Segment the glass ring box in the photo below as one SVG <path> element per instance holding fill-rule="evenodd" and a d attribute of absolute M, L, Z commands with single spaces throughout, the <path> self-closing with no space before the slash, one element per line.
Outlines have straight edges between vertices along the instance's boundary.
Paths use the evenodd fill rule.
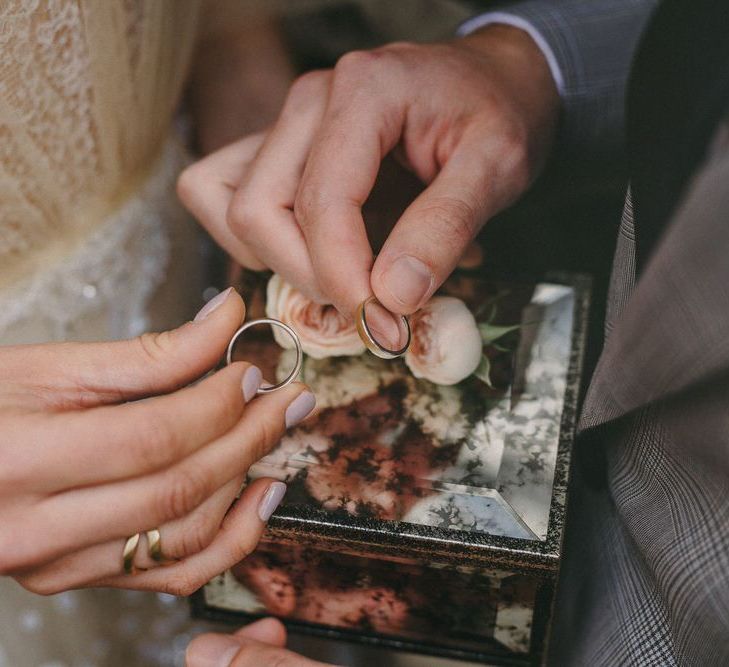
<path fill-rule="evenodd" d="M 418 376 L 417 359 L 381 360 L 370 354 L 305 359 L 302 375 L 318 397 L 317 414 L 286 435 L 278 447 L 250 469 L 250 476 L 286 480 L 289 489 L 258 549 L 242 563 L 210 582 L 192 598 L 195 615 L 239 624 L 263 615 L 278 616 L 293 630 L 423 653 L 507 665 L 534 665 L 542 660 L 560 559 L 567 486 L 590 295 L 589 278 L 556 275 L 540 281 L 494 280 L 475 273 L 457 272 L 439 293 L 468 307 L 481 338 L 481 361 L 475 373 L 453 385 Z M 286 374 L 292 351 L 280 348 L 265 327 L 260 338 L 242 340 L 236 354 L 259 365 L 268 379 Z M 253 318 L 264 306 L 267 279 L 248 276 L 243 291 Z M 465 346 L 464 328 L 449 333 L 446 322 L 447 349 L 459 354 Z M 413 346 L 424 354 L 417 323 L 413 323 Z"/>

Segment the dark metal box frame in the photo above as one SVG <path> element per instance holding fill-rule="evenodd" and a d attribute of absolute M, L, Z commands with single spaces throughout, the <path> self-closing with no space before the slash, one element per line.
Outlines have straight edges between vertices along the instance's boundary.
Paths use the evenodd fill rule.
<path fill-rule="evenodd" d="M 288 629 L 305 634 L 438 656 L 477 661 L 496 661 L 504 665 L 540 664 L 542 657 L 560 563 L 572 447 L 575 434 L 587 333 L 592 281 L 585 275 L 550 273 L 542 279 L 575 288 L 575 305 L 571 347 L 546 539 L 542 540 L 523 539 L 392 521 L 387 522 L 350 516 L 344 517 L 311 507 L 281 507 L 270 520 L 265 541 L 278 544 L 311 545 L 320 550 L 351 553 L 376 559 L 407 558 L 428 563 L 438 563 L 500 569 L 531 576 L 539 580 L 529 654 L 521 657 L 505 651 L 495 641 L 480 651 L 468 649 L 464 650 L 357 630 L 339 629 L 282 618 Z M 213 621 L 240 624 L 262 617 L 257 614 L 217 609 L 206 604 L 203 588 L 190 597 L 194 616 Z"/>

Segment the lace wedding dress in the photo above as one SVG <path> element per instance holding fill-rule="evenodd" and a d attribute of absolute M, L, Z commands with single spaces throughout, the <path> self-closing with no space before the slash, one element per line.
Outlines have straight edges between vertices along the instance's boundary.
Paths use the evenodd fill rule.
<path fill-rule="evenodd" d="M 68 339 L 87 340 L 128 337 L 145 330 L 172 327 L 191 317 L 202 300 L 196 229 L 177 203 L 173 186 L 186 157 L 170 123 L 179 100 L 201 13 L 197 0 L 1 0 L 0 5 L 0 344 Z M 168 596 L 105 590 L 74 591 L 47 598 L 33 596 L 6 578 L 0 580 L 0 667 L 76 667 L 96 665 L 179 665 L 190 636 L 187 604 Z"/>

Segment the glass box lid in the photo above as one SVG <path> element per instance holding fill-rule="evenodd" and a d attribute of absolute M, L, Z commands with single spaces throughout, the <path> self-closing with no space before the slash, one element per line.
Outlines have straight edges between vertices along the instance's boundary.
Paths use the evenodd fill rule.
<path fill-rule="evenodd" d="M 279 446 L 250 469 L 250 478 L 271 477 L 287 482 L 288 494 L 270 523 L 268 539 L 371 556 L 413 558 L 551 572 L 558 563 L 589 297 L 588 279 L 561 276 L 539 281 L 506 282 L 457 272 L 438 294 L 459 300 L 469 310 L 481 341 L 481 361 L 474 374 L 455 384 L 448 384 L 448 370 L 419 337 L 427 323 L 413 321 L 413 352 L 407 360 L 381 360 L 369 354 L 305 359 L 301 376 L 318 397 L 316 415 L 286 434 Z M 260 365 L 268 379 L 287 375 L 293 351 L 280 348 L 270 336 L 242 341 L 236 355 Z M 473 332 L 444 327 L 441 355 L 460 355 Z"/>

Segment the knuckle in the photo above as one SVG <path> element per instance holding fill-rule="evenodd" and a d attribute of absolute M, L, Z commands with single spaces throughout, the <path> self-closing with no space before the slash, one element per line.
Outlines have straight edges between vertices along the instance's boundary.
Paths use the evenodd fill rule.
<path fill-rule="evenodd" d="M 282 433 L 282 429 L 271 418 L 256 420 L 251 433 L 250 441 L 250 453 L 252 462 L 257 461 L 267 454 L 271 448 L 280 438 Z"/>
<path fill-rule="evenodd" d="M 241 387 L 247 370 L 252 366 L 247 362 L 234 362 L 229 367 L 232 378 L 226 383 L 226 389 L 222 391 L 216 390 L 214 396 L 211 394 L 211 398 L 214 398 L 219 403 L 215 406 L 218 411 L 218 419 L 225 424 L 233 424 L 241 417 L 244 407 L 244 399 Z"/>
<path fill-rule="evenodd" d="M 241 464 L 240 472 L 245 473 L 249 467 L 258 461 L 270 451 L 274 443 L 278 442 L 282 434 L 270 419 L 256 419 L 247 424 L 243 433 L 243 437 L 245 442 L 244 451 L 244 458 Z"/>
<path fill-rule="evenodd" d="M 525 160 L 514 165 L 511 171 L 511 178 L 512 188 L 518 193 L 525 191 L 531 183 L 533 177 L 531 168 Z"/>
<path fill-rule="evenodd" d="M 213 520 L 213 517 L 209 516 L 193 522 L 191 526 L 186 526 L 182 538 L 181 544 L 177 549 L 173 546 L 170 551 L 170 556 L 177 558 L 185 558 L 199 553 L 206 549 L 212 542 L 216 533 L 220 526 L 220 521 Z"/>
<path fill-rule="evenodd" d="M 44 556 L 46 553 L 30 553 L 27 547 L 19 543 L 17 537 L 19 533 L 21 521 L 11 520 L 2 525 L 4 530 L 0 531 L 0 576 L 8 576 L 26 570 L 33 565 L 33 562 Z"/>
<path fill-rule="evenodd" d="M 358 79 L 367 73 L 389 55 L 389 51 L 385 49 L 380 49 L 376 50 L 355 50 L 347 53 L 340 57 L 335 66 L 335 78 L 352 79 Z"/>
<path fill-rule="evenodd" d="M 161 498 L 159 504 L 162 520 L 169 520 L 187 515 L 197 507 L 205 499 L 207 490 L 207 483 L 205 474 L 200 469 L 189 466 L 180 466 L 170 472 L 166 484 L 161 485 Z"/>
<path fill-rule="evenodd" d="M 169 360 L 169 355 L 172 348 L 172 338 L 169 331 L 151 333 L 151 332 L 145 333 L 135 339 L 139 350 L 141 354 L 143 362 L 150 363 L 154 365 L 160 365 Z"/>
<path fill-rule="evenodd" d="M 18 562 L 14 555 L 7 551 L 7 547 L 9 546 L 0 541 L 0 576 L 9 576 L 17 568 Z"/>
<path fill-rule="evenodd" d="M 18 584 L 28 591 L 34 594 L 44 596 L 50 596 L 62 592 L 64 589 L 60 582 L 54 581 L 52 578 L 44 576 L 41 574 L 30 573 L 14 577 Z"/>
<path fill-rule="evenodd" d="M 525 152 L 528 140 L 528 134 L 526 128 L 522 125 L 518 123 L 511 123 L 501 131 L 502 149 L 505 154 L 517 153 L 517 154 Z"/>
<path fill-rule="evenodd" d="M 298 658 L 288 651 L 280 649 L 270 649 L 270 654 L 269 659 L 265 664 L 269 665 L 272 667 L 296 667 L 301 664 Z"/>
<path fill-rule="evenodd" d="M 443 244 L 447 247 L 460 247 L 472 239 L 476 231 L 476 214 L 474 208 L 466 202 L 460 199 L 447 197 L 441 197 L 429 204 L 423 211 L 423 215 L 431 221 L 427 233 L 432 236 L 432 241 L 439 244 Z"/>
<path fill-rule="evenodd" d="M 17 465 L 10 456 L 6 462 L 4 452 L 0 450 L 0 488 L 5 493 L 9 493 L 16 489 L 26 476 L 21 473 L 17 469 Z"/>
<path fill-rule="evenodd" d="M 242 561 L 250 557 L 254 552 L 258 543 L 247 541 L 242 544 L 236 556 L 238 561 Z"/>
<path fill-rule="evenodd" d="M 144 470 L 157 469 L 177 459 L 181 449 L 182 441 L 179 434 L 162 414 L 157 413 L 153 419 L 139 420 L 135 427 L 137 431 L 136 435 L 128 445 L 132 448 L 132 459 Z"/>
<path fill-rule="evenodd" d="M 404 40 L 400 40 L 398 41 L 390 42 L 385 46 L 378 49 L 378 51 L 391 52 L 399 51 L 408 52 L 416 52 L 422 50 L 422 45 L 412 42 Z"/>
<path fill-rule="evenodd" d="M 245 241 L 250 240 L 251 234 L 250 229 L 256 226 L 258 222 L 265 218 L 260 205 L 256 197 L 249 196 L 244 185 L 237 193 L 228 209 L 226 216 L 226 222 L 228 226 L 236 235 L 240 240 Z"/>
<path fill-rule="evenodd" d="M 314 182 L 307 181 L 301 185 L 294 201 L 294 215 L 297 222 L 305 233 L 313 227 L 317 218 L 326 213 L 332 202 L 330 195 L 326 193 L 325 189 Z"/>
<path fill-rule="evenodd" d="M 300 227 L 305 230 L 306 221 L 309 219 L 309 211 L 314 204 L 312 197 L 314 194 L 310 187 L 302 185 L 299 189 L 295 198 L 293 209 L 295 218 Z"/>
<path fill-rule="evenodd" d="M 179 571 L 179 572 L 172 574 L 162 583 L 161 587 L 165 593 L 177 596 L 184 597 L 191 595 L 202 586 L 205 582 L 184 570 Z"/>
<path fill-rule="evenodd" d="M 247 559 L 254 553 L 258 544 L 259 538 L 258 536 L 254 537 L 253 535 L 248 535 L 239 542 L 229 554 L 231 563 L 232 562 L 238 563 Z"/>
<path fill-rule="evenodd" d="M 175 378 L 197 373 L 197 366 L 193 358 L 188 354 L 183 354 L 179 345 L 180 341 L 176 330 L 157 332 L 147 332 L 127 342 L 131 347 L 124 349 L 129 351 L 129 358 L 134 360 L 134 363 L 141 367 L 145 372 L 142 376 L 147 377 L 155 371 L 165 378 Z M 169 390 L 178 389 L 181 385 L 179 380 L 172 380 L 169 385 Z"/>
<path fill-rule="evenodd" d="M 176 186 L 176 191 L 179 198 L 185 206 L 190 207 L 197 198 L 199 193 L 199 187 L 202 175 L 197 162 L 185 168 L 180 174 L 177 179 Z"/>
<path fill-rule="evenodd" d="M 258 667 L 264 665 L 267 667 L 301 667 L 301 657 L 297 656 L 285 649 L 281 649 L 269 646 L 248 644 L 241 646 L 232 663 L 232 667 Z"/>
<path fill-rule="evenodd" d="M 190 400 L 207 406 L 205 412 L 207 419 L 214 419 L 217 427 L 215 433 L 219 434 L 228 430 L 242 415 L 245 405 L 241 387 L 245 371 L 251 365 L 247 362 L 235 362 L 188 390 L 190 394 Z"/>
<path fill-rule="evenodd" d="M 8 442 L 0 442 L 0 489 L 3 495 L 9 495 L 24 489 L 33 488 L 34 476 L 33 466 L 29 466 L 19 459 L 15 450 L 11 445 L 12 438 L 8 438 Z M 16 442 L 35 442 L 34 430 L 26 428 L 24 433 L 15 429 L 15 425 L 3 424 L 3 428 L 7 435 L 18 436 Z"/>
<path fill-rule="evenodd" d="M 313 98 L 316 98 L 326 93 L 331 79 L 331 72 L 323 70 L 315 70 L 306 73 L 298 77 L 292 84 L 289 90 L 286 102 L 282 111 L 283 115 L 293 112 L 298 112 L 309 106 Z"/>
<path fill-rule="evenodd" d="M 238 253 L 234 258 L 241 267 L 256 272 L 262 272 L 268 270 L 268 266 L 257 259 L 251 252 L 249 247 L 246 252 Z"/>
<path fill-rule="evenodd" d="M 502 132 L 499 150 L 499 170 L 508 174 L 512 181 L 526 181 L 525 186 L 530 179 L 528 134 L 525 128 L 520 125 L 512 125 Z"/>
<path fill-rule="evenodd" d="M 202 664 L 202 665 L 209 664 L 209 652 L 207 646 L 209 641 L 214 639 L 219 636 L 217 632 L 209 632 L 199 634 L 192 639 L 187 646 L 185 653 L 185 666 L 189 667 Z M 230 663 L 230 667 L 235 667 L 237 663 L 235 655 Z"/>
<path fill-rule="evenodd" d="M 226 382 L 214 382 L 199 385 L 192 389 L 198 393 L 199 401 L 208 403 L 212 408 L 208 411 L 211 419 L 215 419 L 217 427 L 216 434 L 224 433 L 239 420 L 245 407 L 241 386 L 243 382 L 243 372 L 231 372 Z M 225 369 L 235 371 L 235 366 L 232 364 Z"/>

